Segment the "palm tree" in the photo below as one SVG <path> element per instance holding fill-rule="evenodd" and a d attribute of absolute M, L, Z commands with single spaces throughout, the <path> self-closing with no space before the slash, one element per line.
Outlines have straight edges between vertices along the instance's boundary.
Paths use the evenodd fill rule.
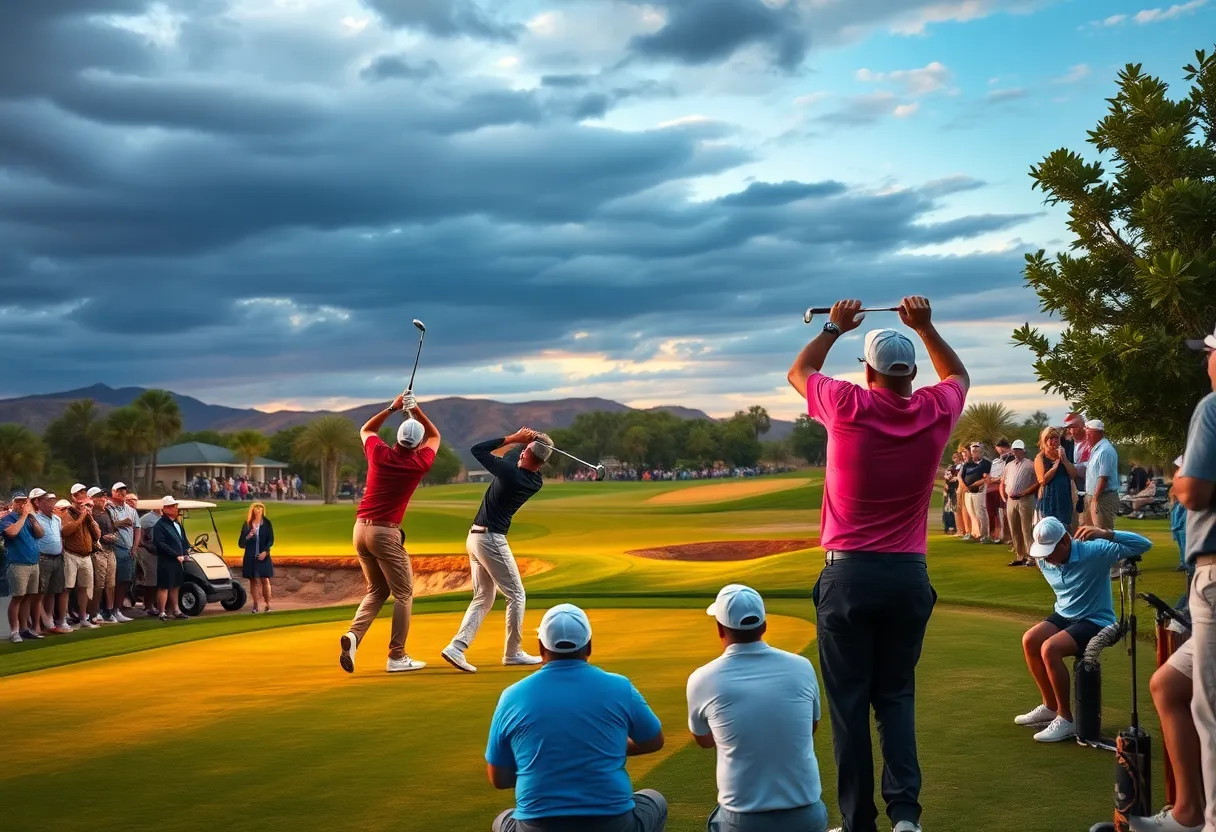
<path fill-rule="evenodd" d="M 323 500 L 327 504 L 335 504 L 339 466 L 342 460 L 356 458 L 361 452 L 359 437 L 354 425 L 344 417 L 335 415 L 321 417 L 309 423 L 297 441 L 295 447 L 296 456 L 305 461 L 318 462 L 321 468 Z"/>
<path fill-rule="evenodd" d="M 45 447 L 41 439 L 27 428 L 20 424 L 0 424 L 0 491 L 6 499 L 12 488 L 14 479 L 26 480 L 31 479 L 42 472 L 45 459 Z"/>
<path fill-rule="evenodd" d="M 90 399 L 79 399 L 69 403 L 61 418 L 70 433 L 86 442 L 88 446 L 92 465 L 93 483 L 100 483 L 97 448 L 102 426 L 94 401 Z"/>
<path fill-rule="evenodd" d="M 1020 428 L 1015 413 L 1001 402 L 982 402 L 969 405 L 962 414 L 957 425 L 952 445 L 977 441 L 984 443 L 991 449 L 999 439 L 1008 437 Z"/>
<path fill-rule="evenodd" d="M 145 413 L 148 419 L 151 458 L 146 477 L 146 495 L 151 496 L 157 472 L 159 448 L 176 438 L 182 430 L 182 416 L 178 403 L 168 391 L 152 389 L 141 394 L 132 404 Z"/>
<path fill-rule="evenodd" d="M 146 412 L 133 406 L 126 406 L 112 411 L 106 419 L 102 435 L 102 444 L 112 451 L 129 459 L 129 482 L 135 483 L 135 467 L 137 458 L 147 453 L 151 448 L 151 432 L 150 423 Z"/>
<path fill-rule="evenodd" d="M 251 429 L 245 429 L 237 432 L 228 437 L 228 447 L 240 458 L 246 463 L 246 476 L 251 478 L 254 460 L 267 452 L 269 445 L 267 438 L 259 431 Z"/>
<path fill-rule="evenodd" d="M 736 415 L 742 417 L 752 424 L 757 439 L 771 430 L 771 418 L 764 406 L 753 405 L 746 412 L 742 411 L 738 411 Z"/>

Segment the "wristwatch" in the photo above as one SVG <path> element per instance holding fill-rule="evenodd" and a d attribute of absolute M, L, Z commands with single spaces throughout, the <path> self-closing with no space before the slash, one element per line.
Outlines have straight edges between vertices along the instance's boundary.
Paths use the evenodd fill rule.
<path fill-rule="evenodd" d="M 836 323 L 829 321 L 823 325 L 823 332 L 836 336 L 841 335 L 841 329 Z"/>

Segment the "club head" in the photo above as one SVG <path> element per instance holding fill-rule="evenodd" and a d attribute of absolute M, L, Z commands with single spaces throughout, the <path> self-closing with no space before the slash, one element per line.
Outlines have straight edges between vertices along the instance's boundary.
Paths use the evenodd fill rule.
<path fill-rule="evenodd" d="M 812 308 L 808 308 L 804 314 L 804 324 L 810 324 L 814 316 L 814 311 Z"/>
<path fill-rule="evenodd" d="M 603 481 L 606 477 L 606 468 L 602 464 L 595 467 L 595 482 Z"/>
<path fill-rule="evenodd" d="M 417 328 L 424 333 L 426 332 L 426 328 L 424 324 L 418 319 L 413 319 L 412 324 Z"/>

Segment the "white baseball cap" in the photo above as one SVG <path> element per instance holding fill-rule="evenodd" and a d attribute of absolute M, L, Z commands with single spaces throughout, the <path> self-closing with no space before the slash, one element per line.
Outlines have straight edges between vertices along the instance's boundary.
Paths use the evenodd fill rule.
<path fill-rule="evenodd" d="M 763 600 L 757 591 L 747 586 L 739 584 L 729 584 L 720 590 L 714 603 L 707 608 L 707 614 L 714 617 L 723 627 L 734 630 L 752 630 L 762 625 L 765 621 L 765 612 Z"/>
<path fill-rule="evenodd" d="M 75 483 L 71 488 L 69 493 L 73 495 L 81 491 L 86 490 L 86 486 L 80 483 Z"/>
<path fill-rule="evenodd" d="M 58 509 L 67 508 L 71 506 L 71 502 L 66 499 L 59 499 L 55 504 L 55 508 Z"/>
<path fill-rule="evenodd" d="M 1183 456 L 1179 456 L 1174 462 L 1175 467 L 1181 468 L 1183 463 Z"/>
<path fill-rule="evenodd" d="M 592 637 L 591 625 L 585 612 L 577 606 L 570 604 L 560 604 L 546 611 L 537 630 L 542 646 L 553 653 L 566 654 L 577 652 L 587 646 Z"/>
<path fill-rule="evenodd" d="M 127 489 L 127 485 L 122 482 L 115 482 L 111 488 L 111 492 L 120 490 Z"/>
<path fill-rule="evenodd" d="M 1012 444 L 1011 449 L 1016 450 L 1020 449 L 1025 451 L 1025 445 L 1024 441 L 1020 439 L 1015 439 Z"/>
<path fill-rule="evenodd" d="M 425 431 L 421 423 L 414 419 L 410 418 L 402 422 L 397 431 L 397 442 L 402 445 L 408 448 L 413 448 L 418 446 L 423 438 Z"/>
<path fill-rule="evenodd" d="M 48 495 L 48 492 L 41 488 L 35 487 L 29 493 L 28 497 L 31 501 Z"/>
<path fill-rule="evenodd" d="M 1104 423 L 1100 420 L 1096 419 L 1092 419 L 1085 422 L 1085 428 L 1091 430 L 1103 432 L 1105 431 Z"/>
<path fill-rule="evenodd" d="M 86 497 L 92 498 L 98 495 L 103 493 L 103 489 L 96 487 L 92 487 L 87 490 Z"/>
<path fill-rule="evenodd" d="M 176 505 L 178 505 L 178 502 L 173 496 L 169 495 L 162 498 L 162 507 L 166 507 Z"/>
<path fill-rule="evenodd" d="M 1030 548 L 1029 553 L 1032 558 L 1039 559 L 1045 558 L 1052 554 L 1056 547 L 1067 532 L 1066 526 L 1056 517 L 1044 517 L 1033 529 L 1033 542 Z"/>
<path fill-rule="evenodd" d="M 911 341 L 901 333 L 890 329 L 872 330 L 865 336 L 864 345 L 865 363 L 881 374 L 892 376 L 910 376 L 916 368 L 915 349 Z"/>

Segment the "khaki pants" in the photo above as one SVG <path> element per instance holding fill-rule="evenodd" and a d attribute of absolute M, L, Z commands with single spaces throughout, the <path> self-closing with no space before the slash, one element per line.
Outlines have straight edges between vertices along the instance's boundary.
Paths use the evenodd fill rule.
<path fill-rule="evenodd" d="M 985 539 L 989 537 L 989 519 L 987 509 L 987 493 L 982 491 L 978 493 L 967 492 L 965 495 L 971 527 L 970 534 L 977 539 Z"/>
<path fill-rule="evenodd" d="M 1118 493 L 1110 491 L 1096 497 L 1090 496 L 1086 498 L 1086 516 L 1082 521 L 1082 525 L 1090 524 L 1105 530 L 1113 530 L 1115 526 L 1115 520 L 1120 501 Z"/>
<path fill-rule="evenodd" d="M 1018 560 L 1028 560 L 1033 530 L 1036 498 L 1032 495 L 1016 499 L 1010 499 L 1007 504 L 1007 512 L 1012 540 Z"/>
<path fill-rule="evenodd" d="M 94 590 L 100 593 L 106 589 L 113 589 L 116 585 L 116 556 L 113 550 L 103 550 L 92 555 L 93 561 L 94 582 L 93 586 Z"/>
<path fill-rule="evenodd" d="M 403 547 L 400 528 L 376 526 L 355 522 L 353 540 L 367 584 L 367 592 L 357 611 L 350 629 L 359 644 L 391 593 L 394 599 L 389 650 L 389 658 L 398 659 L 404 657 L 412 607 L 412 570 L 408 555 Z"/>
<path fill-rule="evenodd" d="M 1208 563 L 1197 568 L 1192 582 L 1189 603 L 1193 626 L 1192 637 L 1188 643 L 1193 645 L 1193 683 L 1192 712 L 1200 741 L 1202 770 L 1206 803 L 1204 832 L 1216 832 L 1216 563 Z"/>
<path fill-rule="evenodd" d="M 465 651 L 470 647 L 480 627 L 493 605 L 496 591 L 501 591 L 506 599 L 506 631 L 504 657 L 509 657 L 521 652 L 523 622 L 526 600 L 525 592 L 515 559 L 504 535 L 485 532 L 468 535 L 466 542 L 472 576 L 473 599 L 467 610 L 459 630 L 452 642 Z"/>
<path fill-rule="evenodd" d="M 91 600 L 94 586 L 94 563 L 91 555 L 80 555 L 65 551 L 64 555 L 65 579 L 65 589 L 69 590 L 83 588 L 87 590 L 87 595 Z"/>

